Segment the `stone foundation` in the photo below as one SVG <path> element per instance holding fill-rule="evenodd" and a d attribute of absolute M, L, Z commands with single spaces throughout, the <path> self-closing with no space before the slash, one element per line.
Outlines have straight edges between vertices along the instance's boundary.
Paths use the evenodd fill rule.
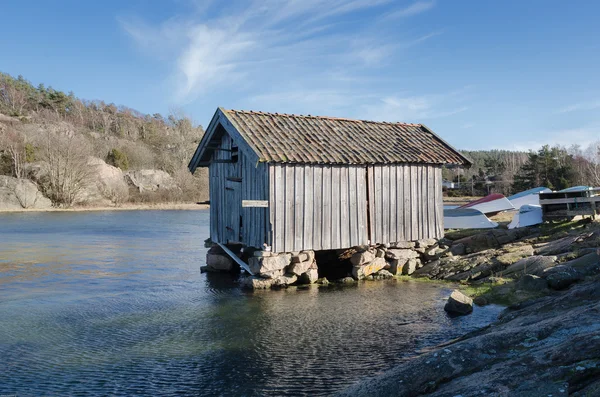
<path fill-rule="evenodd" d="M 290 285 L 311 284 L 316 282 L 318 278 L 318 269 L 316 264 L 314 251 L 306 251 L 287 253 L 279 253 L 277 254 L 264 251 L 255 251 L 252 256 L 248 259 L 248 264 L 254 276 L 243 277 L 240 281 L 242 287 L 254 289 L 263 289 L 281 287 L 286 287 Z"/>
<path fill-rule="evenodd" d="M 402 242 L 380 245 L 355 247 L 345 250 L 329 251 L 334 258 L 323 261 L 323 266 L 336 266 L 344 271 L 332 280 L 344 283 L 360 280 L 380 280 L 402 275 L 411 275 L 426 263 L 444 256 L 452 255 L 449 245 L 444 244 L 444 240 L 427 239 L 413 242 Z M 244 252 L 238 249 L 238 256 L 246 262 L 254 275 L 241 277 L 240 284 L 244 288 L 257 289 L 279 288 L 294 285 L 318 284 L 326 285 L 330 282 L 326 279 L 320 279 L 320 273 L 314 251 L 279 253 L 248 249 Z M 218 246 L 212 246 L 207 254 L 206 266 L 201 267 L 202 272 L 228 272 L 239 270 L 239 266 Z"/>
<path fill-rule="evenodd" d="M 201 266 L 201 273 L 210 272 L 231 272 L 239 267 L 219 246 L 213 245 L 209 250 L 207 254 L 206 261 L 206 266 Z"/>
<path fill-rule="evenodd" d="M 253 289 L 265 289 L 277 287 L 286 287 L 290 285 L 303 285 L 316 283 L 318 279 L 318 269 L 315 259 L 315 251 L 306 251 L 286 253 L 274 253 L 259 250 L 253 251 L 249 250 L 243 254 L 240 250 L 238 256 L 248 264 L 253 276 L 244 276 L 239 280 L 242 287 Z M 201 272 L 231 272 L 235 270 L 239 270 L 239 266 L 218 246 L 212 246 L 207 253 L 206 266 L 201 266 Z"/>

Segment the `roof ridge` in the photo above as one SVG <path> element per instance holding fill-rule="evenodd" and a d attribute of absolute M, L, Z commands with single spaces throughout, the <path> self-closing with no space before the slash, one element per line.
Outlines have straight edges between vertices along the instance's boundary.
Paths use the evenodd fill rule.
<path fill-rule="evenodd" d="M 247 114 L 269 116 L 281 116 L 285 117 L 308 118 L 325 120 L 340 121 L 344 121 L 362 123 L 387 124 L 397 125 L 401 125 L 417 127 L 422 127 L 423 125 L 419 123 L 394 122 L 354 119 L 341 117 L 326 116 L 294 114 L 282 113 L 276 113 L 260 111 L 247 110 L 225 109 L 225 111 L 230 112 L 234 112 L 240 114 Z"/>

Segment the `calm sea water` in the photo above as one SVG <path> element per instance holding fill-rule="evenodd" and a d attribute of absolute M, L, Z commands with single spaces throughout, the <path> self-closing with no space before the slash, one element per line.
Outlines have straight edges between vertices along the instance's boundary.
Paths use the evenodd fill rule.
<path fill-rule="evenodd" d="M 450 290 L 448 285 L 411 282 L 365 282 L 349 287 L 317 287 L 255 293 L 240 290 L 231 275 L 199 274 L 206 255 L 202 242 L 208 235 L 208 211 L 124 211 L 116 212 L 0 214 L 0 393 L 22 396 L 58 395 L 249 395 L 326 395 L 387 369 L 428 346 L 443 342 L 495 320 L 500 307 L 477 308 L 471 316 L 450 319 L 442 309 Z"/>

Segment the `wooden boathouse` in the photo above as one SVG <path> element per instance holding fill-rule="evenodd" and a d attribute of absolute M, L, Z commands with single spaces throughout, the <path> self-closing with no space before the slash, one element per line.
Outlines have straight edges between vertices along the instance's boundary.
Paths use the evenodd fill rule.
<path fill-rule="evenodd" d="M 209 167 L 210 205 L 210 236 L 212 241 L 223 244 L 240 244 L 261 249 L 268 247 L 274 252 L 339 249 L 368 244 L 380 244 L 443 237 L 442 164 L 470 166 L 468 159 L 422 124 L 389 123 L 326 117 L 229 110 L 218 108 L 188 167 L 192 173 L 199 167 Z"/>

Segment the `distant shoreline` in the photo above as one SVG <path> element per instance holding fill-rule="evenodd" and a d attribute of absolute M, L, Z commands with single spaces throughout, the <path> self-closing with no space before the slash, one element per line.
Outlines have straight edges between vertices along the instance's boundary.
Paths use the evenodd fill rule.
<path fill-rule="evenodd" d="M 35 209 L 0 209 L 0 214 L 5 213 L 34 212 L 77 212 L 100 211 L 120 211 L 143 210 L 201 210 L 209 208 L 209 204 L 185 203 L 162 203 L 146 204 L 126 203 L 118 206 L 77 206 L 69 208 L 59 208 Z M 480 197 L 451 197 L 453 198 L 444 197 L 444 205 L 460 205 L 465 204 Z"/>
<path fill-rule="evenodd" d="M 0 214 L 5 213 L 39 212 L 77 212 L 100 211 L 121 211 L 144 210 L 201 210 L 210 208 L 208 204 L 184 203 L 158 203 L 154 204 L 123 204 L 119 206 L 83 206 L 68 208 L 29 209 L 0 209 Z"/>

